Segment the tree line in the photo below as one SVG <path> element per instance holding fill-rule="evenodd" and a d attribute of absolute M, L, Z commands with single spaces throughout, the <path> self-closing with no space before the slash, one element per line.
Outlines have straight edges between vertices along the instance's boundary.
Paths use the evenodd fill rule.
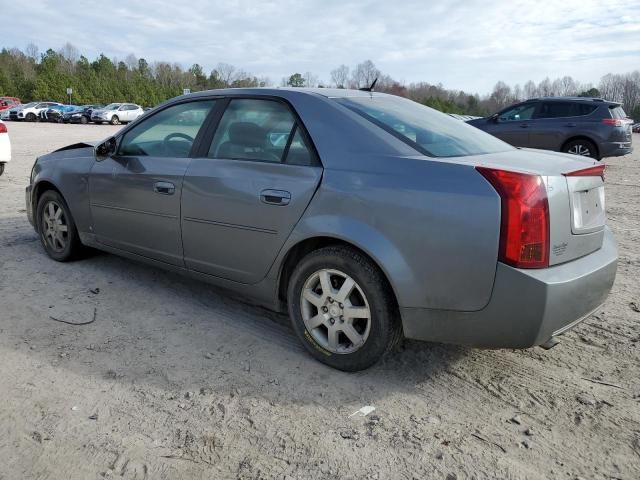
<path fill-rule="evenodd" d="M 76 47 L 68 43 L 58 50 L 49 49 L 42 53 L 32 43 L 24 50 L 3 48 L 0 52 L 0 95 L 16 96 L 25 101 L 38 100 L 67 101 L 66 88 L 73 88 L 72 102 L 77 104 L 108 103 L 112 101 L 130 101 L 145 106 L 153 106 L 167 99 L 181 94 L 185 88 L 195 91 L 217 88 L 271 86 L 276 85 L 269 78 L 257 76 L 230 64 L 220 63 L 208 73 L 198 63 L 185 70 L 180 64 L 159 61 L 149 62 L 132 54 L 123 59 L 109 58 L 102 54 L 92 61 L 80 53 Z M 322 81 L 314 72 L 294 73 L 280 80 L 280 86 L 356 88 L 368 87 L 377 79 L 375 90 L 406 97 L 441 111 L 452 113 L 485 116 L 516 102 L 530 98 L 554 96 L 575 96 L 600 97 L 622 103 L 628 115 L 640 121 L 640 70 L 624 74 L 606 74 L 597 85 L 583 84 L 569 76 L 554 79 L 546 78 L 538 83 L 530 80 L 524 84 L 511 86 L 502 81 L 497 82 L 490 94 L 483 95 L 445 88 L 442 84 L 423 82 L 405 84 L 380 71 L 371 60 L 366 60 L 352 67 L 341 65 L 330 71 L 328 81 Z"/>

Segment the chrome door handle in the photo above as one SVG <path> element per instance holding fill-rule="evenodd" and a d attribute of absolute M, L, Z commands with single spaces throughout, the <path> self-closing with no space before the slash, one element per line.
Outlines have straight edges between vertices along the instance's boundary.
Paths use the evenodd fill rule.
<path fill-rule="evenodd" d="M 530 126 L 527 124 L 522 124 L 521 123 L 520 128 L 527 128 Z"/>
<path fill-rule="evenodd" d="M 165 182 L 161 181 L 163 182 L 158 182 L 154 183 L 154 192 L 161 194 L 168 195 L 173 195 L 175 192 L 175 186 L 173 183 L 169 182 Z"/>
<path fill-rule="evenodd" d="M 260 196 L 261 201 L 264 203 L 273 205 L 284 206 L 289 204 L 291 200 L 291 193 L 287 191 L 268 189 L 261 191 Z"/>

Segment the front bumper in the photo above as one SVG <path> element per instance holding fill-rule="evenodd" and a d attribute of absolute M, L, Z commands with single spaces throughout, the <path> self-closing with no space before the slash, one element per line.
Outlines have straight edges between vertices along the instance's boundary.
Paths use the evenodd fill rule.
<path fill-rule="evenodd" d="M 491 348 L 525 348 L 541 344 L 575 326 L 592 313 L 605 301 L 614 283 L 617 266 L 617 246 L 610 229 L 606 226 L 602 249 L 579 259 L 549 268 L 537 270 L 516 269 L 501 263 L 497 267 L 493 291 L 488 305 L 480 311 L 468 312 L 407 308 L 400 308 L 405 337 L 414 339 Z"/>

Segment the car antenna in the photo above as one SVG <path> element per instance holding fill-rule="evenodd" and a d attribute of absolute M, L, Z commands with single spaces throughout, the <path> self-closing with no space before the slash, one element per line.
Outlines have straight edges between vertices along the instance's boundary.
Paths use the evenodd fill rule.
<path fill-rule="evenodd" d="M 369 87 L 365 87 L 358 89 L 362 91 L 372 92 L 378 80 L 378 78 L 377 76 Z"/>

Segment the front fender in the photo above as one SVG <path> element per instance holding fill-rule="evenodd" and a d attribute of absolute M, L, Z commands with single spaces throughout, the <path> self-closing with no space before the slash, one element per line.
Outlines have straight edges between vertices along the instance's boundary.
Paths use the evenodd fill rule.
<path fill-rule="evenodd" d="M 65 200 L 70 210 L 77 228 L 79 232 L 90 232 L 91 216 L 89 204 L 89 174 L 95 159 L 93 147 L 82 147 L 73 149 L 58 151 L 39 158 L 35 163 L 32 175 L 32 198 L 34 211 L 36 207 L 39 195 L 51 186 L 58 190 Z"/>

